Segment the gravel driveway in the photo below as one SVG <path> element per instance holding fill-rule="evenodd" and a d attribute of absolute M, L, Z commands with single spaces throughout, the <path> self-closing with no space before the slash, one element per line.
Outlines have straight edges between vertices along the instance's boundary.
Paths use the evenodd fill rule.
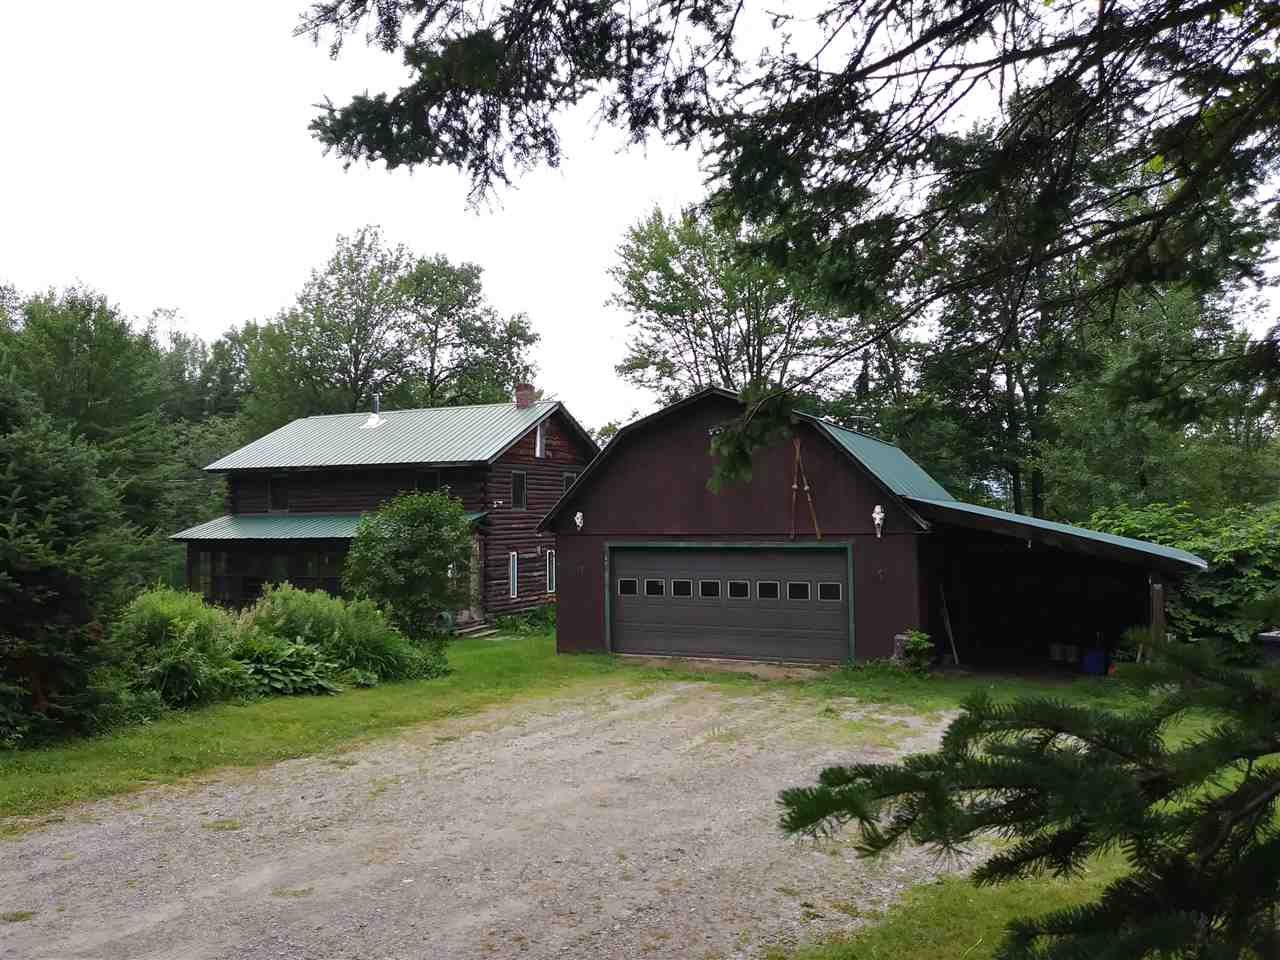
<path fill-rule="evenodd" d="M 887 758 L 934 745 L 942 725 L 842 702 L 676 681 L 643 688 L 600 688 L 423 727 L 340 754 L 307 758 L 249 771 L 220 771 L 199 780 L 69 809 L 64 820 L 0 847 L 0 958 L 44 958 L 273 958 L 697 958 L 757 957 L 767 944 L 803 940 L 855 926 L 909 885 L 934 876 L 942 866 L 914 850 L 881 863 L 859 861 L 846 842 L 795 842 L 779 834 L 775 799 L 780 788 L 810 782 L 822 766 L 859 757 Z"/>

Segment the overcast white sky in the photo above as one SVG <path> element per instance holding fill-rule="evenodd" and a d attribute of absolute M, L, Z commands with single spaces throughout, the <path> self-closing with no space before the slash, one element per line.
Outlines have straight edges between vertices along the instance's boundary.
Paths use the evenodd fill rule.
<path fill-rule="evenodd" d="M 269 316 L 290 303 L 310 269 L 325 262 L 337 234 L 371 223 L 382 225 L 389 241 L 483 265 L 488 297 L 503 312 L 527 311 L 540 335 L 538 384 L 590 427 L 655 407 L 649 395 L 619 382 L 612 372 L 623 352 L 625 316 L 604 305 L 612 290 L 606 273 L 624 229 L 657 203 L 670 210 L 699 198 L 703 191 L 697 156 L 658 145 L 624 151 L 619 133 L 583 122 L 565 136 L 567 159 L 559 170 L 535 170 L 480 213 L 466 207 L 467 180 L 451 171 L 425 168 L 412 174 L 359 165 L 346 171 L 309 136 L 307 124 L 324 94 L 339 102 L 352 91 L 385 89 L 402 76 L 398 60 L 351 43 L 338 61 L 291 33 L 304 0 L 232 0 L 214 5 L 135 0 L 126 3 L 6 3 L 0 38 L 0 279 L 26 292 L 83 281 L 140 318 L 159 306 L 178 309 L 183 327 L 211 341 L 232 325 Z"/>

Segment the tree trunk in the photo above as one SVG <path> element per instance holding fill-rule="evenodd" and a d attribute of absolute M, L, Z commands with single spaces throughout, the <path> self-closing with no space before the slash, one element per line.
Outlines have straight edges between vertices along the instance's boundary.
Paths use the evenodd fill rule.
<path fill-rule="evenodd" d="M 1037 466 L 1031 470 L 1031 515 L 1036 518 L 1044 518 L 1044 480 L 1043 471 Z"/>

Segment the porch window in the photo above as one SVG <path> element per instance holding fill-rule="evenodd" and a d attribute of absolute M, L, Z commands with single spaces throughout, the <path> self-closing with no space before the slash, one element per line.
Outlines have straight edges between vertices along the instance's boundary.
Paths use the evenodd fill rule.
<path fill-rule="evenodd" d="M 438 490 L 441 485 L 441 479 L 439 470 L 428 470 L 418 474 L 416 480 L 416 488 L 417 492 L 430 492 Z"/>

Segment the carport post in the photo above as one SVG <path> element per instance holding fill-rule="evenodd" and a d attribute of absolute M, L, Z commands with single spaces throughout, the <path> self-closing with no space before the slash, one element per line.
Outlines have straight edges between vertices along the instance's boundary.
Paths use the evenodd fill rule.
<path fill-rule="evenodd" d="M 1150 633 L 1153 646 L 1164 642 L 1166 635 L 1166 618 L 1165 595 L 1163 579 L 1159 573 L 1152 572 L 1149 576 L 1151 612 L 1151 620 Z"/>

